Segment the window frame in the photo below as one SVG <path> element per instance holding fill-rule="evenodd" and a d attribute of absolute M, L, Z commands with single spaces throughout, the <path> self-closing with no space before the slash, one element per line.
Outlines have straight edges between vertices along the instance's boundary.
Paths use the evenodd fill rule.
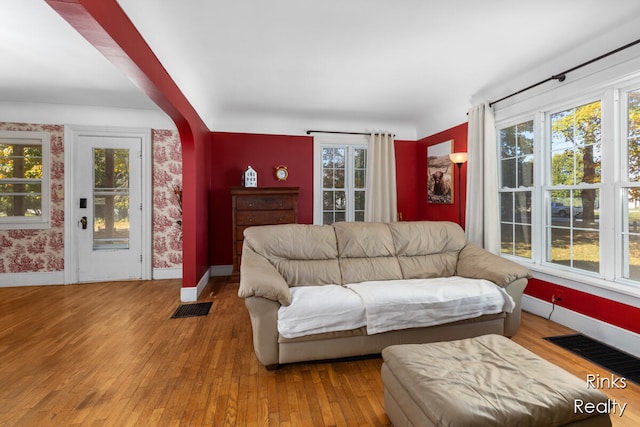
<path fill-rule="evenodd" d="M 329 136 L 315 136 L 313 144 L 314 146 L 314 161 L 313 159 L 314 170 L 313 223 L 317 225 L 323 225 L 323 165 L 322 152 L 324 148 L 338 148 L 343 147 L 347 149 L 345 165 L 345 190 L 347 193 L 346 222 L 355 221 L 354 216 L 355 208 L 354 199 L 355 167 L 353 163 L 354 158 L 353 153 L 355 149 L 368 149 L 368 139 L 367 135 L 341 135 L 333 134 Z M 366 196 L 366 184 L 365 186 L 365 198 Z"/>
<path fill-rule="evenodd" d="M 529 225 L 531 228 L 531 257 L 526 257 L 502 252 L 502 233 L 500 244 L 500 255 L 530 262 L 535 259 L 537 238 L 534 225 L 538 210 L 536 196 L 538 177 L 539 174 L 536 165 L 539 161 L 538 148 L 535 143 L 539 135 L 536 117 L 534 114 L 530 114 L 513 118 L 506 122 L 501 123 L 500 126 L 496 125 L 496 133 L 498 156 L 498 200 L 500 211 L 500 234 L 503 226 L 502 216 L 501 195 L 507 193 L 514 195 L 517 193 L 531 193 L 531 216 Z M 501 130 L 517 126 L 530 121 L 532 122 L 534 144 L 532 153 L 530 154 L 533 158 L 533 168 L 532 185 L 528 187 L 521 186 L 513 187 L 508 187 L 504 186 L 502 180 L 503 174 L 502 165 L 503 163 L 501 139 Z M 515 220 L 515 211 L 511 221 L 506 223 L 510 224 L 512 228 L 518 225 L 527 225 L 524 223 L 517 223 Z"/>
<path fill-rule="evenodd" d="M 542 181 L 540 186 L 542 214 L 542 245 L 539 260 L 540 264 L 554 269 L 565 270 L 572 273 L 604 279 L 606 274 L 608 260 L 604 250 L 606 245 L 603 234 L 602 217 L 600 216 L 597 229 L 591 229 L 596 231 L 598 235 L 598 271 L 592 271 L 571 266 L 567 266 L 551 260 L 551 238 L 552 229 L 568 229 L 573 237 L 575 231 L 588 231 L 588 229 L 576 227 L 573 221 L 573 203 L 570 204 L 571 210 L 569 218 L 569 226 L 564 228 L 553 225 L 552 216 L 552 202 L 551 193 L 555 191 L 578 191 L 594 189 L 598 192 L 599 205 L 603 205 L 603 187 L 611 178 L 608 172 L 609 167 L 605 166 L 613 148 L 605 148 L 605 132 L 611 132 L 605 121 L 605 103 L 607 97 L 605 93 L 601 92 L 564 103 L 554 108 L 550 108 L 543 112 L 544 116 L 544 129 L 542 137 L 539 143 L 542 147 Z M 572 109 L 576 109 L 600 101 L 601 136 L 600 141 L 601 164 L 600 183 L 590 183 L 576 182 L 566 185 L 552 183 L 552 161 L 553 157 L 552 124 L 551 117 L 555 114 Z M 570 261 L 572 265 L 574 260 L 573 254 Z M 572 243 L 571 248 L 572 255 L 574 246 Z M 576 170 L 574 169 L 574 179 Z M 605 214 L 605 218 L 610 215 Z"/>
<path fill-rule="evenodd" d="M 615 276 L 620 283 L 640 286 L 640 279 L 635 280 L 625 276 L 626 271 L 629 269 L 629 263 L 625 263 L 625 257 L 629 254 L 624 247 L 625 243 L 625 234 L 631 234 L 630 230 L 625 232 L 624 225 L 625 221 L 628 221 L 628 209 L 625 209 L 624 204 L 629 202 L 625 190 L 631 188 L 636 188 L 640 189 L 640 181 L 634 182 L 630 180 L 627 173 L 629 168 L 628 155 L 629 150 L 628 123 L 629 112 L 628 107 L 629 92 L 640 92 L 640 80 L 633 84 L 621 87 L 616 95 L 616 100 L 619 107 L 619 119 L 618 128 L 620 145 L 618 144 L 616 155 L 616 168 L 613 173 L 615 174 L 616 182 L 615 193 L 620 194 L 619 199 L 615 204 L 615 214 L 617 219 L 615 231 L 615 251 L 616 255 Z M 634 234 L 638 234 L 637 230 Z"/>
<path fill-rule="evenodd" d="M 41 215 L 32 217 L 24 216 L 12 216 L 0 217 L 0 230 L 23 229 L 50 229 L 51 193 L 50 185 L 51 181 L 50 173 L 51 153 L 50 149 L 51 141 L 50 133 L 46 132 L 28 131 L 12 131 L 0 130 L 0 141 L 16 144 L 33 145 L 39 143 L 42 148 L 42 178 L 40 179 L 41 189 Z M 0 183 L 6 180 L 0 179 Z"/>
<path fill-rule="evenodd" d="M 534 117 L 534 185 L 532 205 L 532 259 L 501 253 L 500 255 L 527 266 L 541 279 L 579 289 L 585 286 L 593 290 L 600 289 L 630 296 L 640 296 L 640 280 L 634 280 L 623 277 L 624 270 L 623 209 L 625 183 L 624 179 L 627 150 L 627 126 L 626 93 L 640 89 L 640 60 L 637 69 L 621 78 L 609 68 L 600 80 L 595 77 L 586 81 L 558 88 L 553 96 L 543 97 L 538 92 L 519 102 L 511 101 L 495 110 L 495 126 L 497 142 L 496 158 L 500 161 L 500 130 Z M 551 202 L 545 197 L 550 187 L 551 152 L 550 114 L 587 104 L 600 99 L 602 108 L 601 124 L 602 128 L 601 145 L 601 182 L 597 184 L 600 191 L 600 224 L 598 229 L 600 250 L 600 268 L 598 273 L 572 268 L 545 261 L 548 244 L 547 228 L 548 216 L 547 210 Z"/>

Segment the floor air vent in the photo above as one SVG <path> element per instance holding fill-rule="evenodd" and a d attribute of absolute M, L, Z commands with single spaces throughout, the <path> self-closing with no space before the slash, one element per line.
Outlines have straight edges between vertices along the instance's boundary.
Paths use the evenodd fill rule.
<path fill-rule="evenodd" d="M 214 302 L 200 302 L 202 303 L 181 304 L 171 317 L 172 318 L 181 318 L 201 316 L 207 316 L 213 303 Z"/>
<path fill-rule="evenodd" d="M 595 340 L 581 334 L 574 334 L 543 338 L 610 371 L 619 376 L 640 385 L 640 359 Z"/>

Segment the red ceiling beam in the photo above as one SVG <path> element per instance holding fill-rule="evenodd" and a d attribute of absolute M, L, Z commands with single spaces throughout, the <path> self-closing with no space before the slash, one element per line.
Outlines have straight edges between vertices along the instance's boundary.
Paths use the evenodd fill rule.
<path fill-rule="evenodd" d="M 209 229 L 208 224 L 210 179 L 207 166 L 210 132 L 200 117 L 172 79 L 116 0 L 45 0 L 49 5 L 128 77 L 174 121 L 180 134 L 183 156 L 183 287 L 196 286 L 209 267 Z"/>

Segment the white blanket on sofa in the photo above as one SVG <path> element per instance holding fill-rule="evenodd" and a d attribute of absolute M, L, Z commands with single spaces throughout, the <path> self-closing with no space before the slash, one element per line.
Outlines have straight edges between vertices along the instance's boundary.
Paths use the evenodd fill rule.
<path fill-rule="evenodd" d="M 356 329 L 366 325 L 365 307 L 360 297 L 350 289 L 339 285 L 330 284 L 318 286 L 303 286 L 290 288 L 291 302 L 290 306 L 280 306 L 278 313 L 278 332 L 286 338 L 294 338 L 314 334 Z"/>
<path fill-rule="evenodd" d="M 453 276 L 446 278 L 362 282 L 345 285 L 361 296 L 365 306 L 367 333 L 372 334 L 393 330 L 437 325 L 477 317 L 482 315 L 513 311 L 515 303 L 507 292 L 490 281 Z"/>
<path fill-rule="evenodd" d="M 320 333 L 355 329 L 366 325 L 368 335 L 393 330 L 436 325 L 502 312 L 511 312 L 514 307 L 514 301 L 503 289 L 488 281 L 458 277 L 447 278 L 399 280 L 365 282 L 343 286 L 334 285 L 291 287 L 291 302 L 290 306 L 281 306 L 278 312 L 278 332 L 286 338 L 293 338 Z"/>

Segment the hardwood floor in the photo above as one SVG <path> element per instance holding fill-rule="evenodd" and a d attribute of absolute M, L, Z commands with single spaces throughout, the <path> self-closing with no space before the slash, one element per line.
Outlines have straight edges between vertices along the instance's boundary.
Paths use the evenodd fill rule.
<path fill-rule="evenodd" d="M 118 282 L 82 285 L 12 288 L 0 288 L 0 426 L 145 426 L 149 425 L 220 426 L 226 425 L 315 426 L 390 426 L 384 411 L 380 356 L 349 361 L 285 365 L 276 371 L 265 371 L 253 355 L 249 319 L 243 301 L 236 296 L 238 284 L 216 277 L 203 293 L 201 301 L 215 301 L 208 316 L 179 319 L 169 319 L 178 305 L 179 281 Z M 606 371 L 544 341 L 540 337 L 567 333 L 571 330 L 525 312 L 522 326 L 514 340 L 554 363 L 583 378 L 589 373 L 607 375 Z M 611 398 L 628 404 L 623 418 L 613 417 L 614 426 L 640 426 L 640 387 L 629 382 L 624 390 L 604 390 Z"/>

